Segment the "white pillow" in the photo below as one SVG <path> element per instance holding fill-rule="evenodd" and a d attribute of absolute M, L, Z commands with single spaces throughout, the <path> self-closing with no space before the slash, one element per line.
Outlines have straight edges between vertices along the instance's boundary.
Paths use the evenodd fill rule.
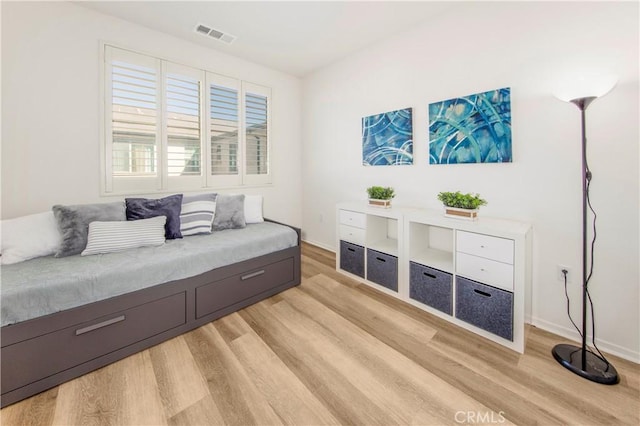
<path fill-rule="evenodd" d="M 259 223 L 264 222 L 262 207 L 263 201 L 263 197 L 260 195 L 245 195 L 244 205 L 245 221 L 247 224 L 254 223 Z"/>
<path fill-rule="evenodd" d="M 88 239 L 87 246 L 81 254 L 83 256 L 96 254 L 116 252 L 128 249 L 149 246 L 158 246 L 165 243 L 165 230 L 166 216 L 157 216 L 152 218 L 128 221 L 94 221 L 89 224 Z"/>
<path fill-rule="evenodd" d="M 41 213 L 1 221 L 1 263 L 4 265 L 16 263 L 38 257 L 51 255 L 55 253 L 61 243 L 61 235 L 58 229 L 57 222 L 52 211 Z"/>

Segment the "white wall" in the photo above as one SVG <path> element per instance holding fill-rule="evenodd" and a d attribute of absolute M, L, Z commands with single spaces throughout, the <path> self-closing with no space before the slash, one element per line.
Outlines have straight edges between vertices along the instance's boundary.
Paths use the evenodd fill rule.
<path fill-rule="evenodd" d="M 441 191 L 479 192 L 489 203 L 480 214 L 530 221 L 534 226 L 533 275 L 533 324 L 578 339 L 568 320 L 562 283 L 556 279 L 556 264 L 569 265 L 574 275 L 570 288 L 573 317 L 580 320 L 581 223 L 580 114 L 576 107 L 552 97 L 553 85 L 565 76 L 584 72 L 615 72 L 621 77 L 616 89 L 590 106 L 587 113 L 590 165 L 593 172 L 592 201 L 599 215 L 595 270 L 590 288 L 596 307 L 598 345 L 627 358 L 640 361 L 639 227 L 638 30 L 638 3 L 465 2 L 434 20 L 305 77 L 303 89 L 303 228 L 305 240 L 333 249 L 335 232 L 335 202 L 366 199 L 365 187 L 376 184 L 396 188 L 395 204 L 441 209 L 435 195 Z M 512 103 L 513 163 L 506 164 L 468 165 L 428 165 L 428 103 L 507 86 L 511 87 Z M 361 117 L 407 107 L 414 107 L 414 166 L 362 167 Z"/>
<path fill-rule="evenodd" d="M 2 2 L 2 219 L 49 210 L 53 204 L 68 204 L 109 201 L 114 198 L 100 197 L 99 153 L 100 93 L 100 41 L 105 41 L 167 59 L 271 87 L 273 95 L 272 122 L 272 161 L 274 173 L 272 186 L 241 190 L 245 193 L 265 195 L 265 216 L 300 226 L 301 167 L 294 159 L 301 156 L 300 133 L 301 82 L 297 78 L 118 19 L 67 2 Z M 156 198 L 161 194 L 145 194 Z"/>

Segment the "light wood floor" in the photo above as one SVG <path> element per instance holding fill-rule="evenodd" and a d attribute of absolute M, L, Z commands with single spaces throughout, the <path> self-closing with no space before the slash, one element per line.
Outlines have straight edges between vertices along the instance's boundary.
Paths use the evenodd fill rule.
<path fill-rule="evenodd" d="M 532 327 L 528 329 L 526 353 L 519 355 L 334 272 L 334 254 L 305 244 L 303 248 L 303 282 L 300 286 L 111 365 L 1 410 L 2 425 L 177 425 L 368 424 L 376 425 L 419 424 L 423 425 L 492 423 L 503 424 L 640 424 L 640 366 L 611 356 L 611 360 L 623 378 L 618 386 L 605 386 L 586 381 L 560 367 L 553 359 L 549 350 L 564 339 Z"/>

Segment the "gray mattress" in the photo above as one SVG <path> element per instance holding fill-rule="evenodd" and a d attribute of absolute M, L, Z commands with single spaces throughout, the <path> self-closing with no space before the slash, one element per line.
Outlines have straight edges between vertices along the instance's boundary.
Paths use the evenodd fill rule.
<path fill-rule="evenodd" d="M 142 248 L 115 253 L 82 257 L 78 255 L 64 258 L 44 257 L 1 267 L 0 303 L 1 307 L 1 326 L 13 324 L 159 284 L 198 275 L 207 271 L 298 245 L 297 234 L 292 228 L 268 222 L 249 225 L 243 229 L 216 231 L 209 235 L 196 235 L 177 240 L 169 240 L 163 246 Z"/>

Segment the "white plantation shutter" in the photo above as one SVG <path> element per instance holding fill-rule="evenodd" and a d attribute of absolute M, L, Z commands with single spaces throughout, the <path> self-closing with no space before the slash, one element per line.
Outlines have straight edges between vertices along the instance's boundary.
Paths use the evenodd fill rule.
<path fill-rule="evenodd" d="M 244 182 L 248 184 L 270 183 L 270 89 L 250 83 L 243 83 L 244 98 L 245 126 L 244 130 L 245 156 L 245 162 L 246 168 Z"/>
<path fill-rule="evenodd" d="M 201 171 L 200 150 L 200 92 L 199 81 L 177 75 L 168 74 L 167 78 L 166 93 L 167 104 L 168 166 L 168 176 L 199 175 Z"/>
<path fill-rule="evenodd" d="M 161 114 L 160 101 L 160 82 L 159 61 L 119 49 L 107 48 L 105 53 L 107 66 L 106 73 L 107 92 L 105 98 L 106 111 L 107 147 L 108 152 L 105 170 L 107 181 L 107 190 L 121 191 L 131 184 L 146 190 L 156 190 L 159 184 L 159 150 Z"/>
<path fill-rule="evenodd" d="M 166 167 L 169 189 L 182 189 L 199 188 L 204 186 L 204 177 L 202 164 L 203 150 L 203 109 L 204 97 L 202 92 L 204 72 L 196 69 L 172 63 L 165 62 L 163 67 L 165 76 L 164 85 L 165 122 L 163 128 L 165 134 L 166 148 Z"/>
<path fill-rule="evenodd" d="M 155 175 L 157 169 L 156 160 L 156 130 L 158 118 L 156 93 L 157 89 L 157 81 L 155 70 L 121 61 L 114 61 L 112 77 L 112 100 L 113 108 L 112 115 L 113 137 L 113 173 L 117 175 Z"/>
<path fill-rule="evenodd" d="M 241 185 L 242 155 L 240 131 L 241 126 L 240 115 L 240 84 L 238 80 L 214 74 L 208 72 L 207 77 L 209 112 L 209 148 L 210 152 L 209 159 L 210 175 L 208 180 L 209 186 L 234 186 Z"/>
<path fill-rule="evenodd" d="M 272 147 L 270 137 L 271 91 L 265 87 L 106 45 L 104 49 L 105 70 L 104 75 L 105 99 L 103 165 L 104 193 L 147 193 L 159 191 L 170 191 L 263 184 L 271 183 L 270 155 Z"/>

